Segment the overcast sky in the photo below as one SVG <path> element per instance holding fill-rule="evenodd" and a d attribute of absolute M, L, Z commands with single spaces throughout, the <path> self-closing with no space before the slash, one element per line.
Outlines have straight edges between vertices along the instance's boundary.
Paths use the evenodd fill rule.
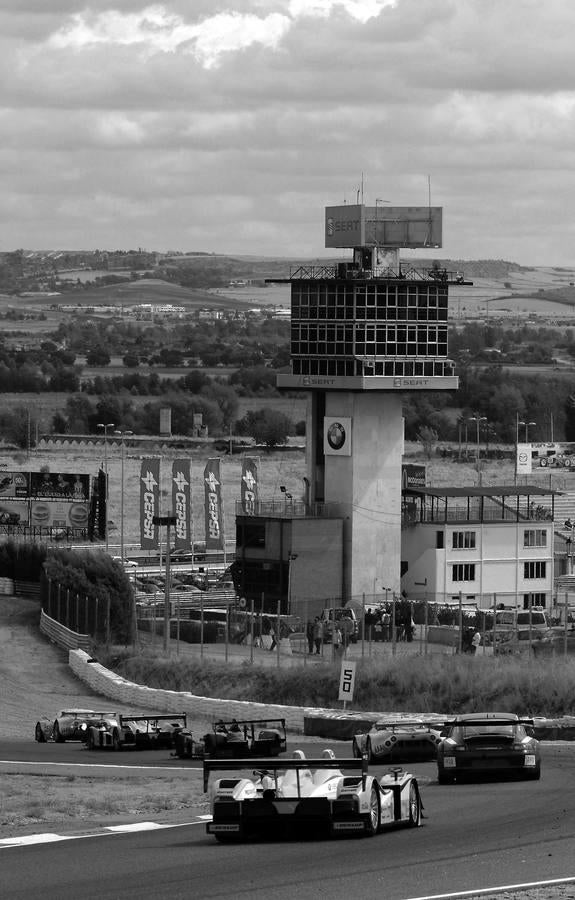
<path fill-rule="evenodd" d="M 374 206 L 376 198 L 397 205 L 427 205 L 429 176 L 432 205 L 443 206 L 443 257 L 498 258 L 536 265 L 575 265 L 575 4 L 569 0 L 189 0 L 173 0 L 151 5 L 133 0 L 15 0 L 0 0 L 0 251 L 18 248 L 205 250 L 211 252 L 291 256 L 324 256 L 323 206 L 356 200 L 363 172 L 365 203 Z"/>

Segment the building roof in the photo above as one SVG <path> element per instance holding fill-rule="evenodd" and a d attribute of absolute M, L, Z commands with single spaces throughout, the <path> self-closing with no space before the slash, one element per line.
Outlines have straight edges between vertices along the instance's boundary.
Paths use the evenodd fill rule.
<path fill-rule="evenodd" d="M 490 485 L 488 486 L 471 486 L 457 487 L 453 486 L 431 487 L 412 487 L 404 489 L 404 493 L 435 498 L 446 497 L 490 497 L 513 496 L 549 496 L 558 492 L 547 487 L 542 487 L 535 485 Z"/>

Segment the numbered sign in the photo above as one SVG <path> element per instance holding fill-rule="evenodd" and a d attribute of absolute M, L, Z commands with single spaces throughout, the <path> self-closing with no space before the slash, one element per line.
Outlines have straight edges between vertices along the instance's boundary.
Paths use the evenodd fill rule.
<path fill-rule="evenodd" d="M 343 660 L 341 670 L 339 692 L 339 700 L 349 702 L 353 699 L 356 665 L 355 661 L 351 661 Z"/>

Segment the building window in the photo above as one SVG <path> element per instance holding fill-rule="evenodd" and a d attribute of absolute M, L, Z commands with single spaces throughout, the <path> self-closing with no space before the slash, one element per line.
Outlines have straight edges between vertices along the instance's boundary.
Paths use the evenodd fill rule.
<path fill-rule="evenodd" d="M 546 578 L 546 562 L 541 561 L 524 562 L 524 579 L 539 579 Z"/>
<path fill-rule="evenodd" d="M 442 531 L 437 531 L 436 534 L 436 549 L 443 549 L 444 547 L 444 532 Z"/>
<path fill-rule="evenodd" d="M 531 603 L 531 608 L 536 606 L 545 608 L 547 595 L 543 592 L 533 592 L 523 594 L 523 606 L 524 610 L 528 610 Z"/>
<path fill-rule="evenodd" d="M 533 547 L 547 547 L 547 529 L 528 529 L 524 531 L 524 548 Z"/>
<path fill-rule="evenodd" d="M 453 532 L 452 539 L 452 549 L 476 549 L 476 531 L 459 531 L 457 532 Z"/>
<path fill-rule="evenodd" d="M 475 564 L 468 563 L 452 564 L 452 578 L 453 582 L 475 581 Z"/>

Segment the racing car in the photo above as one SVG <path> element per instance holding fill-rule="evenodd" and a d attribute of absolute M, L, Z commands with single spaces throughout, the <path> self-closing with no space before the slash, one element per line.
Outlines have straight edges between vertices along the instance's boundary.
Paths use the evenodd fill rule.
<path fill-rule="evenodd" d="M 302 832 L 322 832 L 332 835 L 355 833 L 372 837 L 386 826 L 401 825 L 416 827 L 422 822 L 422 803 L 417 781 L 413 776 L 397 767 L 379 779 L 369 775 L 367 758 L 336 759 L 332 750 L 325 749 L 320 759 L 306 759 L 302 750 L 296 750 L 290 760 L 254 760 L 248 765 L 256 767 L 251 778 L 238 775 L 238 761 L 204 759 L 204 792 L 208 791 L 210 773 L 219 770 L 233 771 L 233 775 L 215 780 L 210 788 L 210 805 L 213 819 L 206 825 L 207 834 L 213 834 L 220 843 L 238 840 L 254 835 L 281 835 L 292 829 Z"/>
<path fill-rule="evenodd" d="M 440 784 L 452 783 L 463 776 L 478 775 L 516 775 L 535 780 L 540 779 L 541 765 L 539 743 L 533 735 L 534 719 L 524 719 L 510 713 L 474 713 L 457 716 L 445 726 L 444 737 L 438 746 L 437 756 L 438 780 Z"/>
<path fill-rule="evenodd" d="M 175 754 L 181 758 L 202 758 L 206 756 L 217 758 L 242 758 L 254 756 L 275 757 L 286 750 L 286 730 L 285 719 L 219 721 L 213 724 L 212 732 L 205 734 L 199 741 L 193 738 L 192 732 L 183 730 L 175 736 Z"/>
<path fill-rule="evenodd" d="M 59 712 L 53 720 L 43 716 L 35 725 L 35 740 L 40 743 L 51 741 L 62 743 L 66 741 L 84 741 L 89 726 L 98 722 L 103 718 L 113 715 L 113 713 L 82 709 L 67 709 Z"/>
<path fill-rule="evenodd" d="M 103 715 L 99 720 L 90 724 L 86 730 L 85 741 L 88 749 L 111 748 L 116 751 L 126 747 L 137 749 L 153 749 L 170 748 L 174 746 L 174 739 L 181 729 L 186 728 L 187 718 L 185 714 L 143 715 L 138 716 L 130 714 L 126 715 L 113 713 Z"/>
<path fill-rule="evenodd" d="M 424 722 L 420 720 L 397 720 L 393 721 L 382 720 L 375 723 L 367 733 L 356 734 L 352 740 L 352 750 L 355 757 L 359 758 L 366 754 L 370 762 L 389 762 L 413 760 L 435 759 L 440 741 L 442 724 Z"/>

